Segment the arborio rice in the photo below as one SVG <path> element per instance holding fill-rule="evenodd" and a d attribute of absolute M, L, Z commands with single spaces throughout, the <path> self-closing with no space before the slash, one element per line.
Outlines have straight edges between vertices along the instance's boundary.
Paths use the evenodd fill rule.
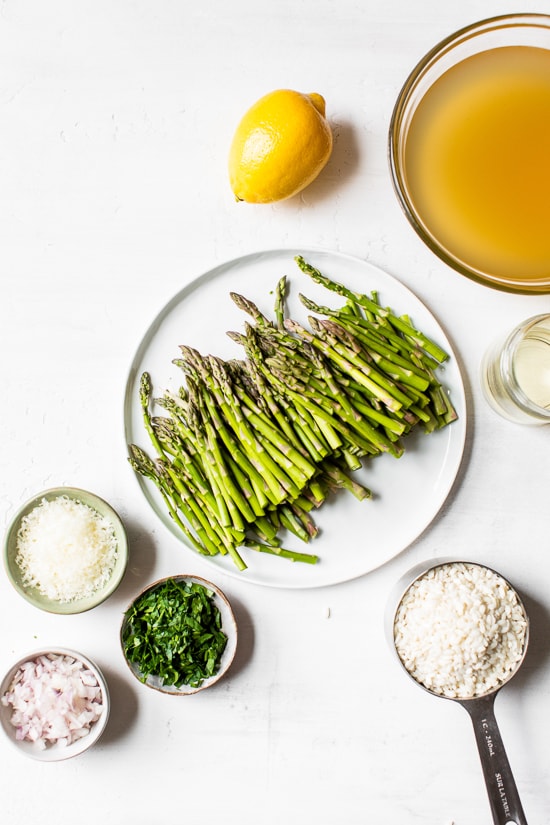
<path fill-rule="evenodd" d="M 437 694 L 450 698 L 471 698 L 485 694 L 497 688 L 513 673 L 523 654 L 527 630 L 526 616 L 516 594 L 503 578 L 490 569 L 472 563 L 452 562 L 434 567 L 413 583 L 404 596 L 397 610 L 394 623 L 395 646 L 402 663 L 415 680 Z"/>

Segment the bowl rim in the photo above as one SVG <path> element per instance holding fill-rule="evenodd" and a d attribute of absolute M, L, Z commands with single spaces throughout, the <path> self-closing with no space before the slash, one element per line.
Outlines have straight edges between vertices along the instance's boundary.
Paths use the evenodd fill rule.
<path fill-rule="evenodd" d="M 61 485 L 46 489 L 33 495 L 20 505 L 5 529 L 2 548 L 4 569 L 10 582 L 18 594 L 34 607 L 48 613 L 59 615 L 73 615 L 86 612 L 103 603 L 116 591 L 124 576 L 129 562 L 129 542 L 124 522 L 119 514 L 108 501 L 91 491 L 78 487 Z M 85 504 L 83 497 L 90 499 L 89 505 L 93 510 L 95 502 L 106 512 L 99 515 L 106 515 L 113 524 L 117 534 L 117 548 L 118 554 L 112 574 L 105 586 L 90 596 L 69 602 L 57 601 L 42 595 L 34 588 L 26 588 L 19 580 L 14 570 L 16 563 L 10 552 L 11 541 L 16 539 L 21 520 L 45 499 L 50 500 L 62 497 L 63 495 Z"/>
<path fill-rule="evenodd" d="M 142 685 L 156 692 L 171 696 L 183 696 L 194 695 L 214 685 L 224 677 L 233 663 L 236 653 L 238 641 L 238 628 L 233 608 L 225 593 L 216 585 L 212 582 L 199 575 L 177 573 L 159 578 L 144 587 L 133 597 L 124 610 L 119 632 L 119 641 L 123 658 L 132 676 Z M 138 668 L 131 663 L 126 656 L 122 636 L 126 621 L 126 615 L 136 601 L 146 593 L 165 583 L 170 580 L 181 580 L 197 582 L 213 592 L 215 600 L 219 600 L 218 607 L 222 615 L 222 630 L 226 635 L 228 641 L 220 662 L 220 667 L 217 672 L 203 681 L 199 687 L 184 686 L 184 690 L 174 688 L 150 681 L 151 677 L 144 680 L 140 678 Z M 225 622 L 229 621 L 229 627 Z"/>
<path fill-rule="evenodd" d="M 8 717 L 9 712 L 4 705 L 0 705 L 0 726 L 7 738 L 18 751 L 38 761 L 45 762 L 63 761 L 81 755 L 95 745 L 104 732 L 109 719 L 111 702 L 108 683 L 99 665 L 93 659 L 75 649 L 56 645 L 33 650 L 18 659 L 4 674 L 0 682 L 0 699 L 4 696 L 19 668 L 27 662 L 34 661 L 40 656 L 55 655 L 69 656 L 80 661 L 94 673 L 101 689 L 103 710 L 100 717 L 92 726 L 87 735 L 67 746 L 57 746 L 53 744 L 43 749 L 36 747 L 34 743 L 23 740 L 16 740 L 14 733 L 15 729 L 10 723 Z"/>
<path fill-rule="evenodd" d="M 505 292 L 517 294 L 545 294 L 550 292 L 550 272 L 544 279 L 540 278 L 527 285 L 519 280 L 498 278 L 469 266 L 445 249 L 422 223 L 407 192 L 407 187 L 403 181 L 403 176 L 399 159 L 398 138 L 403 114 L 406 109 L 410 96 L 419 81 L 435 62 L 453 48 L 466 41 L 498 29 L 515 29 L 530 27 L 536 27 L 550 30 L 550 14 L 534 12 L 518 12 L 491 16 L 459 28 L 438 42 L 421 57 L 409 73 L 399 91 L 390 118 L 387 140 L 387 156 L 392 185 L 398 201 L 411 226 L 429 250 L 453 270 L 479 284 Z"/>

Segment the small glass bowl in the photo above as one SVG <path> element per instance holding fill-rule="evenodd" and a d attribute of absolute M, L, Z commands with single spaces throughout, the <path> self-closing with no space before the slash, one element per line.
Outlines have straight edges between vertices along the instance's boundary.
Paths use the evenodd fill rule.
<path fill-rule="evenodd" d="M 542 275 L 528 280 L 487 271 L 463 260 L 447 248 L 421 215 L 415 203 L 407 178 L 405 166 L 405 156 L 409 131 L 414 114 L 428 91 L 443 74 L 464 60 L 482 52 L 504 46 L 531 46 L 550 49 L 550 15 L 538 14 L 514 14 L 499 16 L 484 20 L 459 30 L 442 41 L 423 57 L 410 74 L 399 93 L 390 122 L 388 144 L 389 163 L 393 186 L 401 206 L 411 225 L 430 250 L 452 268 L 479 283 L 505 291 L 519 293 L 550 293 L 550 271 Z"/>
<path fill-rule="evenodd" d="M 540 406 L 545 401 L 544 394 L 548 387 L 547 368 L 550 357 L 550 314 L 541 314 L 530 318 L 518 325 L 503 339 L 495 341 L 485 353 L 481 363 L 480 375 L 483 394 L 490 407 L 501 416 L 514 423 L 533 426 L 550 424 L 550 406 Z M 523 368 L 518 363 L 518 357 L 527 342 L 538 347 Z M 521 383 L 521 368 L 524 376 L 526 370 L 530 380 L 531 390 L 535 389 L 539 394 L 537 401 L 527 395 Z M 545 360 L 538 360 L 543 352 L 546 353 Z"/>

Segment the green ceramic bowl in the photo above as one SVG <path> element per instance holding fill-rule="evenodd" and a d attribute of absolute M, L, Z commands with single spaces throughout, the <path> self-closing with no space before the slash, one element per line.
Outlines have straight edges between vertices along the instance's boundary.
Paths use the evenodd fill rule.
<path fill-rule="evenodd" d="M 128 560 L 128 543 L 125 528 L 119 516 L 107 502 L 90 492 L 81 489 L 69 487 L 57 487 L 39 493 L 31 498 L 19 509 L 8 528 L 5 535 L 3 549 L 4 564 L 9 579 L 14 587 L 21 596 L 37 608 L 52 613 L 68 615 L 85 612 L 104 602 L 116 589 L 124 576 Z M 68 497 L 84 504 L 91 508 L 111 522 L 117 542 L 117 558 L 111 575 L 106 584 L 87 597 L 68 601 L 60 601 L 48 597 L 35 587 L 24 585 L 22 572 L 16 560 L 17 552 L 17 537 L 22 519 L 44 500 L 50 501 L 63 496 Z"/>

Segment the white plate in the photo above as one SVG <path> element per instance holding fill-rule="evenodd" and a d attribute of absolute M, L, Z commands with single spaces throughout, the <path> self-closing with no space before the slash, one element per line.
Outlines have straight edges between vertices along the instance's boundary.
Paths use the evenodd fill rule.
<path fill-rule="evenodd" d="M 438 373 L 460 417 L 450 425 L 433 433 L 414 432 L 404 440 L 405 453 L 399 460 L 385 454 L 372 459 L 356 476 L 373 491 L 373 499 L 360 502 L 345 491 L 314 513 L 320 533 L 308 546 L 293 536 L 285 536 L 284 547 L 317 554 L 321 560 L 315 565 L 297 563 L 242 548 L 247 570 L 239 573 L 228 556 L 202 557 L 207 563 L 245 581 L 273 587 L 308 588 L 330 585 L 362 576 L 399 554 L 427 528 L 443 505 L 456 477 L 463 455 L 466 427 L 466 411 L 463 382 L 451 345 L 433 315 L 405 286 L 388 274 L 359 259 L 330 251 L 288 249 L 254 253 L 222 264 L 186 285 L 160 312 L 147 331 L 132 361 L 125 396 L 125 434 L 127 442 L 138 444 L 154 455 L 143 426 L 139 401 L 139 381 L 143 370 L 151 374 L 154 396 L 160 396 L 165 389 L 177 389 L 184 381 L 183 373 L 171 361 L 180 356 L 179 344 L 189 344 L 202 352 L 227 357 L 242 357 L 244 351 L 225 334 L 230 330 L 242 331 L 246 315 L 236 307 L 228 294 L 233 291 L 247 296 L 272 318 L 275 285 L 284 274 L 289 281 L 288 314 L 304 322 L 307 314 L 297 297 L 300 291 L 319 303 L 335 307 L 342 303 L 338 296 L 314 283 L 296 264 L 293 257 L 299 254 L 333 280 L 340 281 L 353 290 L 366 293 L 377 289 L 381 302 L 400 314 L 409 314 L 414 324 L 446 350 L 451 358 Z M 142 492 L 164 525 L 185 545 L 185 552 L 195 553 L 169 517 L 154 485 L 137 475 Z"/>

